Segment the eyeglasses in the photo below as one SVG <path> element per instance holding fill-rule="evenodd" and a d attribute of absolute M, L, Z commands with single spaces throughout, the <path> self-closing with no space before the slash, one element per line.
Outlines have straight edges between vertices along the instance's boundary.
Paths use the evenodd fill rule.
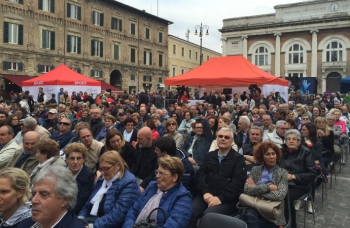
<path fill-rule="evenodd" d="M 175 126 L 177 124 L 173 123 L 169 123 L 168 126 Z"/>
<path fill-rule="evenodd" d="M 99 170 L 100 171 L 106 172 L 114 166 L 116 165 L 113 165 L 109 167 L 100 167 Z"/>
<path fill-rule="evenodd" d="M 171 173 L 165 173 L 161 171 L 157 170 L 155 170 L 155 175 L 159 175 L 158 174 L 161 176 L 166 175 L 171 175 Z"/>
<path fill-rule="evenodd" d="M 302 120 L 309 120 L 309 118 L 302 118 Z"/>
<path fill-rule="evenodd" d="M 66 126 L 69 126 L 71 124 L 69 123 L 63 122 L 59 122 L 59 125 L 63 125 L 62 124 Z"/>
<path fill-rule="evenodd" d="M 231 139 L 231 137 L 226 135 L 225 136 L 223 135 L 218 135 L 217 137 L 221 139 L 224 138 L 227 140 Z"/>

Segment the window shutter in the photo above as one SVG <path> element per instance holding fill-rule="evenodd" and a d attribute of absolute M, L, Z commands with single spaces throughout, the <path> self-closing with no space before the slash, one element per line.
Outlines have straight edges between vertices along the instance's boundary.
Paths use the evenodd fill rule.
<path fill-rule="evenodd" d="M 51 3 L 50 8 L 50 12 L 53 13 L 55 12 L 55 0 L 51 0 L 50 3 Z"/>
<path fill-rule="evenodd" d="M 104 26 L 104 14 L 101 13 L 100 16 L 100 26 Z"/>
<path fill-rule="evenodd" d="M 9 22 L 4 22 L 4 35 L 3 33 L 4 37 L 4 43 L 8 43 L 9 41 Z"/>
<path fill-rule="evenodd" d="M 91 70 L 90 72 L 90 76 L 93 77 L 94 75 L 94 70 Z"/>
<path fill-rule="evenodd" d="M 3 70 L 8 70 L 9 66 L 9 62 L 5 61 L 3 61 Z"/>
<path fill-rule="evenodd" d="M 102 79 L 103 75 L 103 71 L 99 71 L 99 77 L 101 77 Z"/>
<path fill-rule="evenodd" d="M 81 54 L 81 37 L 77 37 L 77 41 L 78 39 L 77 44 L 77 54 Z"/>
<path fill-rule="evenodd" d="M 116 29 L 115 24 L 116 19 L 112 17 L 111 20 L 111 29 Z"/>
<path fill-rule="evenodd" d="M 80 20 L 81 20 L 81 8 L 79 5 L 77 8 L 77 19 Z"/>
<path fill-rule="evenodd" d="M 119 31 L 122 31 L 122 20 L 119 19 L 118 21 L 119 25 Z"/>
<path fill-rule="evenodd" d="M 100 42 L 100 57 L 103 57 L 103 42 Z"/>
<path fill-rule="evenodd" d="M 43 10 L 43 0 L 39 0 L 38 3 L 38 8 L 39 10 Z"/>
<path fill-rule="evenodd" d="M 42 73 L 43 71 L 43 65 L 40 65 L 39 63 L 38 68 L 38 73 Z"/>
<path fill-rule="evenodd" d="M 94 56 L 95 54 L 94 41 L 95 40 L 91 40 L 91 56 Z"/>
<path fill-rule="evenodd" d="M 18 45 L 23 45 L 23 25 L 18 25 Z"/>
<path fill-rule="evenodd" d="M 146 64 L 146 57 L 147 59 L 146 55 L 146 51 L 144 51 L 144 64 Z"/>
<path fill-rule="evenodd" d="M 150 54 L 150 58 L 149 65 L 152 65 L 152 52 L 148 53 Z"/>
<path fill-rule="evenodd" d="M 132 48 L 131 51 L 131 62 L 135 62 L 135 49 Z"/>
<path fill-rule="evenodd" d="M 67 51 L 68 53 L 71 52 L 71 35 L 67 35 Z"/>
<path fill-rule="evenodd" d="M 54 66 L 50 66 L 50 70 L 49 68 L 50 71 L 56 68 Z"/>
<path fill-rule="evenodd" d="M 162 67 L 163 64 L 162 63 L 163 58 L 162 54 L 159 54 L 159 67 Z"/>
<path fill-rule="evenodd" d="M 119 45 L 114 45 L 114 58 L 115 60 L 119 60 Z"/>
<path fill-rule="evenodd" d="M 92 13 L 93 25 L 95 22 L 95 12 L 93 10 Z"/>
<path fill-rule="evenodd" d="M 23 63 L 18 63 L 18 71 L 23 71 Z"/>
<path fill-rule="evenodd" d="M 46 39 L 46 34 L 47 34 L 45 30 L 42 30 L 42 48 L 47 48 Z"/>
<path fill-rule="evenodd" d="M 67 17 L 70 18 L 71 16 L 71 4 L 67 3 Z"/>
<path fill-rule="evenodd" d="M 77 68 L 76 71 L 77 73 L 81 73 L 81 69 L 79 68 Z"/>
<path fill-rule="evenodd" d="M 23 0 L 19 0 L 18 2 L 19 4 L 23 4 Z"/>
<path fill-rule="evenodd" d="M 50 48 L 51 50 L 55 50 L 55 32 L 51 32 L 51 35 L 50 40 L 51 38 L 50 43 Z"/>

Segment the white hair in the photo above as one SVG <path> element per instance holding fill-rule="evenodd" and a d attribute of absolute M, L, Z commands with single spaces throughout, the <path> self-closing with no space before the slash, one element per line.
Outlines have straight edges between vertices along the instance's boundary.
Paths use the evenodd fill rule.
<path fill-rule="evenodd" d="M 246 116 L 241 116 L 238 118 L 243 120 L 243 122 L 244 122 L 249 126 L 251 124 L 250 119 Z"/>

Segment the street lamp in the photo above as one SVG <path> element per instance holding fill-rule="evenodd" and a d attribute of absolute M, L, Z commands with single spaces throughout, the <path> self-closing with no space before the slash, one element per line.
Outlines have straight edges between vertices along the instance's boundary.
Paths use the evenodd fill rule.
<path fill-rule="evenodd" d="M 202 22 L 200 26 L 198 25 L 195 26 L 195 35 L 199 35 L 200 38 L 200 66 L 202 63 L 202 44 L 203 30 L 206 30 L 206 35 L 209 35 L 208 29 L 209 31 L 209 26 L 207 25 L 202 25 Z M 197 30 L 199 30 L 199 34 L 198 34 Z"/>

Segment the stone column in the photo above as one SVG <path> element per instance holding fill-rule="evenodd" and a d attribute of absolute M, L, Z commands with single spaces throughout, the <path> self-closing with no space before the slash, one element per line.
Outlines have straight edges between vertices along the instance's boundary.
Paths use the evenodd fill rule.
<path fill-rule="evenodd" d="M 247 59 L 247 51 L 248 53 L 247 46 L 247 40 L 248 36 L 242 36 L 241 38 L 243 41 L 243 46 L 242 50 L 243 48 L 242 52 L 243 56 Z"/>
<path fill-rule="evenodd" d="M 227 38 L 222 37 L 221 39 L 222 43 L 222 56 L 226 56 L 227 54 Z"/>
<path fill-rule="evenodd" d="M 319 31 L 318 29 L 314 29 L 309 32 L 312 34 L 312 41 L 311 54 L 312 52 L 311 59 L 311 77 L 317 77 L 317 34 Z"/>
<path fill-rule="evenodd" d="M 283 35 L 279 32 L 277 32 L 273 35 L 276 37 L 275 46 L 275 76 L 280 76 L 280 63 L 281 65 L 280 58 L 280 51 L 281 53 L 280 48 L 281 48 L 280 45 L 280 36 Z"/>

